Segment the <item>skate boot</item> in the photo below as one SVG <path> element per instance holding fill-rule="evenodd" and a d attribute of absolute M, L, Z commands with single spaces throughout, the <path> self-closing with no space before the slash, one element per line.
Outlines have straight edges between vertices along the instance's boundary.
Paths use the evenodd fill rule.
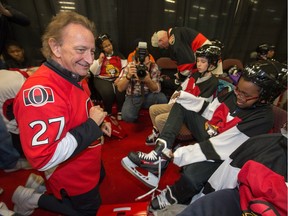
<path fill-rule="evenodd" d="M 153 198 L 150 204 L 150 206 L 154 211 L 156 210 L 160 210 L 166 208 L 168 206 L 175 204 L 177 204 L 177 200 L 173 195 L 169 186 L 167 186 L 167 188 L 163 190 L 162 190 L 160 194 Z"/>
<path fill-rule="evenodd" d="M 150 152 L 151 153 L 135 152 L 130 152 L 128 156 L 129 159 L 135 164 L 139 167 L 140 167 L 147 170 L 147 171 L 157 175 L 159 172 L 158 167 L 159 169 L 159 162 L 161 165 L 161 171 L 165 171 L 168 165 L 170 157 L 169 154 L 171 150 L 166 149 L 166 141 L 161 139 L 157 139 L 157 143 L 155 149 Z"/>
<path fill-rule="evenodd" d="M 158 187 L 159 180 L 162 174 L 166 169 L 169 163 L 171 157 L 170 156 L 171 150 L 167 149 L 166 141 L 161 139 L 157 139 L 156 144 L 156 148 L 149 153 L 137 152 L 130 152 L 128 156 L 122 159 L 122 166 L 133 175 L 149 187 Z M 140 172 L 135 168 L 139 167 L 148 171 L 148 175 L 146 176 Z"/>
<path fill-rule="evenodd" d="M 159 134 L 159 132 L 157 128 L 153 126 L 152 132 L 146 139 L 146 140 L 145 144 L 149 146 L 157 144 L 156 143 L 156 139 L 158 138 Z"/>

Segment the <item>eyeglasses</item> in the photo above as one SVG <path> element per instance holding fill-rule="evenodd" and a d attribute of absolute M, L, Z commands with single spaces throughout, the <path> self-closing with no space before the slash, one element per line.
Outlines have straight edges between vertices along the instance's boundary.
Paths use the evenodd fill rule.
<path fill-rule="evenodd" d="M 239 89 L 237 86 L 234 90 L 235 93 L 237 97 L 238 97 L 245 102 L 252 100 L 257 99 L 260 97 L 258 96 L 250 96 L 246 93 L 240 90 Z"/>

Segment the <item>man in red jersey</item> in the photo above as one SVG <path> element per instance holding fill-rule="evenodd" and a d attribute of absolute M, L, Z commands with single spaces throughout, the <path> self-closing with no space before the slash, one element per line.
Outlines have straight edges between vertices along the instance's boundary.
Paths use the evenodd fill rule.
<path fill-rule="evenodd" d="M 42 38 L 42 52 L 47 60 L 25 83 L 15 98 L 14 113 L 19 126 L 20 134 L 23 150 L 28 160 L 34 168 L 45 173 L 47 194 L 36 193 L 35 189 L 18 186 L 11 199 L 15 203 L 14 211 L 22 215 L 31 215 L 35 208 L 39 207 L 65 215 L 95 215 L 101 203 L 101 198 L 99 192 L 99 185 L 105 174 L 101 161 L 101 144 L 100 139 L 103 134 L 111 135 L 111 125 L 102 122 L 107 114 L 98 106 L 93 106 L 88 95 L 82 87 L 82 79 L 86 76 L 94 58 L 95 45 L 94 24 L 84 17 L 74 12 L 61 12 L 52 19 Z"/>

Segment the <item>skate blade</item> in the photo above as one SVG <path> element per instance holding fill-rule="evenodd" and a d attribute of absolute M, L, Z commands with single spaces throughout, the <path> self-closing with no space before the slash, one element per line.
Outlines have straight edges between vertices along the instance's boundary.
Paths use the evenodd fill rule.
<path fill-rule="evenodd" d="M 159 179 L 158 177 L 153 174 L 149 172 L 147 176 L 144 175 L 136 169 L 137 165 L 132 162 L 128 157 L 126 157 L 121 160 L 121 162 L 122 166 L 130 173 L 139 180 L 147 186 L 151 188 L 153 188 L 158 187 Z"/>

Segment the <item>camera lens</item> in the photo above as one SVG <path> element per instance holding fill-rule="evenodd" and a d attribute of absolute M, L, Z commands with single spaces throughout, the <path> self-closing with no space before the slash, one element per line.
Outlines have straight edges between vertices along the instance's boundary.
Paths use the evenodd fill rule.
<path fill-rule="evenodd" d="M 137 69 L 137 75 L 139 79 L 143 79 L 146 75 L 146 73 L 147 67 L 145 65 L 141 64 L 136 67 Z"/>

